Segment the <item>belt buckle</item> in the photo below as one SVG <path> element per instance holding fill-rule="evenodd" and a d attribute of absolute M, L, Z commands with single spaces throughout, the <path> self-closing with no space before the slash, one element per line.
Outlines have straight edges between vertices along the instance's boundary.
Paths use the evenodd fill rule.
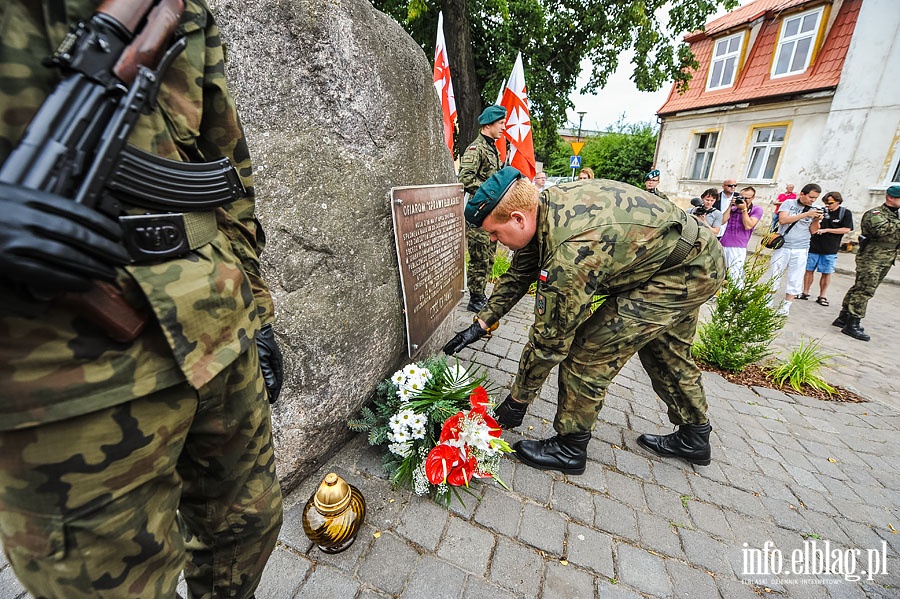
<path fill-rule="evenodd" d="M 119 217 L 119 221 L 124 231 L 124 244 L 134 262 L 146 262 L 161 261 L 187 253 L 190 249 L 187 233 L 185 229 L 182 213 L 169 213 L 167 214 L 151 214 Z"/>

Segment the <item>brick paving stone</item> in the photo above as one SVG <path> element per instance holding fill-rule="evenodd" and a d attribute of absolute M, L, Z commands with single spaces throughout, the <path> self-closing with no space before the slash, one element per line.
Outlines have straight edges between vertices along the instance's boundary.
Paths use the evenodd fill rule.
<path fill-rule="evenodd" d="M 566 559 L 571 563 L 594 572 L 608 578 L 614 577 L 614 565 L 612 551 L 612 537 L 606 534 L 575 523 L 569 523 L 567 527 L 567 550 Z"/>
<path fill-rule="evenodd" d="M 618 579 L 624 583 L 635 588 L 641 592 L 649 594 L 655 597 L 673 597 L 672 587 L 662 559 L 642 549 L 621 543 L 616 546 L 616 558 Z"/>
<path fill-rule="evenodd" d="M 662 554 L 682 559 L 685 557 L 680 538 L 672 522 L 655 514 L 643 512 L 637 512 L 637 519 L 641 545 L 646 549 Z"/>
<path fill-rule="evenodd" d="M 756 455 L 752 457 L 757 464 L 760 471 L 764 476 L 776 479 L 791 484 L 796 484 L 796 482 L 791 474 L 789 474 L 780 460 L 775 460 L 767 458 L 761 455 Z"/>
<path fill-rule="evenodd" d="M 806 509 L 812 510 L 824 513 L 831 514 L 836 510 L 825 494 L 813 491 L 798 485 L 789 488 L 794 495 Z"/>
<path fill-rule="evenodd" d="M 418 558 L 418 553 L 413 549 L 401 538 L 391 533 L 382 533 L 379 538 L 374 540 L 366 557 L 357 570 L 357 575 L 362 581 L 391 594 L 399 594 L 405 586 L 408 575 L 414 568 Z M 397 568 L 397 564 L 402 564 L 402 568 Z"/>
<path fill-rule="evenodd" d="M 644 489 L 645 496 L 649 511 L 670 521 L 685 525 L 690 523 L 689 517 L 685 508 L 682 503 L 682 496 L 693 497 L 692 492 L 682 493 L 657 485 L 645 484 Z"/>
<path fill-rule="evenodd" d="M 7 599 L 19 599 L 26 597 L 26 591 L 16 577 L 11 567 L 7 566 L 5 567 L 0 567 L 0 597 Z M 5 557 L 0 559 L 5 562 Z"/>
<path fill-rule="evenodd" d="M 624 411 L 610 407 L 607 405 L 601 410 L 599 418 L 604 422 L 624 428 L 628 427 L 627 417 Z"/>
<path fill-rule="evenodd" d="M 715 451 L 713 454 L 713 460 L 710 465 L 701 467 L 693 466 L 692 467 L 697 475 L 706 479 L 717 483 L 726 485 L 729 484 L 729 480 L 725 473 L 724 467 L 733 468 L 727 464 L 724 464 L 716 460 Z"/>
<path fill-rule="evenodd" d="M 859 501 L 850 501 L 841 497 L 828 496 L 827 500 L 841 517 L 849 519 L 854 521 L 867 523 L 870 519 L 870 515 L 863 504 Z"/>
<path fill-rule="evenodd" d="M 505 536 L 514 537 L 517 532 L 521 513 L 525 502 L 513 494 L 501 490 L 487 489 L 474 514 L 474 520 L 483 526 Z"/>
<path fill-rule="evenodd" d="M 800 501 L 788 485 L 781 481 L 766 477 L 759 477 L 758 482 L 760 489 L 760 495 L 763 496 L 796 504 Z"/>
<path fill-rule="evenodd" d="M 604 599 L 642 599 L 642 596 L 635 590 L 628 588 L 621 584 L 611 582 L 607 580 L 602 580 L 598 582 L 598 596 Z"/>
<path fill-rule="evenodd" d="M 760 472 L 754 470 L 750 471 L 738 468 L 730 468 L 725 471 L 727 481 L 726 483 L 738 489 L 754 494 L 762 494 L 764 489 L 764 484 L 768 479 L 762 476 Z"/>
<path fill-rule="evenodd" d="M 615 535 L 634 540 L 639 540 L 635 511 L 629 506 L 604 496 L 599 495 L 594 497 L 595 515 L 594 526 L 600 530 L 609 532 Z"/>
<path fill-rule="evenodd" d="M 462 599 L 516 599 L 521 596 L 499 586 L 489 583 L 479 577 L 469 576 L 466 581 L 466 585 L 462 595 Z"/>
<path fill-rule="evenodd" d="M 448 507 L 449 511 L 463 519 L 467 520 L 471 518 L 480 501 L 480 499 L 484 492 L 492 483 L 488 480 L 475 482 L 468 487 L 469 494 L 462 490 L 460 491 L 461 503 L 457 498 L 453 497 L 450 502 Z M 504 462 L 503 467 L 507 466 Z"/>
<path fill-rule="evenodd" d="M 445 534 L 444 534 L 437 552 L 437 556 L 467 571 L 483 576 L 486 571 L 488 562 L 494 547 L 494 537 L 490 532 L 470 523 L 457 518 L 451 518 Z"/>
<path fill-rule="evenodd" d="M 539 554 L 534 550 L 501 537 L 498 542 L 490 568 L 490 580 L 510 590 L 522 594 L 526 597 L 537 597 L 543 575 L 543 561 Z"/>
<path fill-rule="evenodd" d="M 705 501 L 741 512 L 745 514 L 768 520 L 770 516 L 760 500 L 752 494 L 727 486 L 719 484 L 712 486 L 699 482 L 697 478 L 692 483 L 696 492 L 696 496 Z"/>
<path fill-rule="evenodd" d="M 419 561 L 410 578 L 409 583 L 400 596 L 401 599 L 457 599 L 463 591 L 465 584 L 466 577 L 463 571 L 444 561 L 430 556 L 424 556 Z"/>
<path fill-rule="evenodd" d="M 556 597 L 570 599 L 593 599 L 595 582 L 594 577 L 571 566 L 564 566 L 557 562 L 547 564 L 545 571 L 545 577 L 542 589 L 542 597 Z"/>
<path fill-rule="evenodd" d="M 749 547 L 756 548 L 762 547 L 765 541 L 773 539 L 771 529 L 775 524 L 766 524 L 762 523 L 756 518 L 726 510 L 724 513 L 726 519 L 733 534 L 734 543 L 738 546 L 742 546 L 743 543 L 747 543 Z"/>
<path fill-rule="evenodd" d="M 566 514 L 576 521 L 588 525 L 592 525 L 594 521 L 594 511 L 593 494 L 587 490 L 562 481 L 555 481 L 551 495 L 550 508 Z"/>
<path fill-rule="evenodd" d="M 658 484 L 673 490 L 681 494 L 688 494 L 692 492 L 691 488 L 686 475 L 684 467 L 668 461 L 658 461 L 653 464 L 653 478 Z M 644 486 L 646 496 L 646 489 L 649 485 L 645 482 Z"/>
<path fill-rule="evenodd" d="M 725 557 L 728 545 L 714 539 L 703 533 L 687 529 L 680 528 L 679 533 L 685 553 L 688 562 L 714 572 L 731 575 L 732 569 Z"/>
<path fill-rule="evenodd" d="M 592 434 L 594 438 L 599 440 L 605 443 L 617 445 L 621 446 L 623 443 L 621 427 L 599 420 Z"/>
<path fill-rule="evenodd" d="M 718 591 L 715 578 L 706 572 L 676 561 L 669 560 L 666 565 L 673 585 L 675 597 L 679 599 L 708 599 L 717 597 Z"/>
<path fill-rule="evenodd" d="M 613 453 L 616 467 L 621 472 L 634 476 L 643 480 L 652 480 L 652 473 L 650 461 L 644 457 L 631 452 L 620 449 L 613 449 Z"/>
<path fill-rule="evenodd" d="M 326 565 L 318 565 L 309 575 L 297 593 L 297 597 L 314 597 L 324 599 L 340 599 L 355 596 L 359 589 L 360 584 L 346 573 Z M 294 595 L 286 593 L 267 595 L 273 599 L 290 597 Z M 286 581 L 291 581 L 289 576 Z M 262 593 L 257 595 L 262 597 Z"/>
<path fill-rule="evenodd" d="M 718 585 L 720 594 L 723 599 L 759 599 L 760 596 L 767 597 L 774 597 L 766 593 L 757 593 L 753 586 L 742 582 L 727 578 L 717 577 L 716 581 Z"/>
<path fill-rule="evenodd" d="M 626 502 L 638 509 L 644 509 L 643 498 L 642 483 L 636 479 L 618 473 L 613 471 L 606 471 L 605 475 L 607 487 L 607 491 L 610 496 L 621 501 Z"/>
<path fill-rule="evenodd" d="M 722 539 L 730 539 L 733 535 L 731 530 L 727 523 L 725 516 L 721 508 L 707 503 L 696 501 L 687 501 L 687 508 L 695 527 L 699 530 L 706 531 Z"/>
<path fill-rule="evenodd" d="M 848 501 L 862 501 L 867 504 L 869 501 L 863 501 L 862 497 L 849 485 L 846 482 L 823 475 L 819 475 L 818 480 L 829 496 L 842 498 Z"/>
<path fill-rule="evenodd" d="M 590 458 L 591 449 L 589 447 L 589 458 L 586 465 L 586 469 L 584 474 L 578 476 L 566 477 L 567 481 L 590 490 L 601 492 L 607 492 L 607 488 L 603 464 Z"/>
<path fill-rule="evenodd" d="M 565 531 L 566 523 L 562 514 L 555 510 L 551 510 L 531 503 L 526 503 L 523 510 L 522 521 L 518 537 L 523 542 L 533 546 L 552 556 L 561 556 L 564 552 Z"/>
<path fill-rule="evenodd" d="M 828 592 L 830 599 L 866 599 L 867 596 L 861 587 L 850 583 L 845 582 L 826 586 L 826 591 Z"/>
<path fill-rule="evenodd" d="M 437 546 L 449 517 L 449 511 L 445 508 L 426 498 L 412 498 L 401 513 L 399 518 L 399 522 L 395 530 L 399 535 L 429 551 L 433 552 Z"/>
<path fill-rule="evenodd" d="M 856 523 L 848 520 L 839 520 L 838 523 L 840 527 L 850 539 L 851 548 L 859 548 L 865 554 L 866 550 L 870 549 L 881 548 L 881 544 L 882 540 L 879 536 L 870 526 Z"/>
<path fill-rule="evenodd" d="M 516 465 L 515 471 L 510 480 L 503 479 L 517 493 L 522 494 L 541 504 L 546 504 L 549 502 L 552 485 L 552 479 L 545 472 L 525 465 L 520 463 Z"/>
<path fill-rule="evenodd" d="M 807 529 L 808 525 L 806 521 L 799 512 L 799 506 L 780 500 L 765 497 L 761 500 L 773 518 L 776 524 L 781 527 L 799 532 Z"/>

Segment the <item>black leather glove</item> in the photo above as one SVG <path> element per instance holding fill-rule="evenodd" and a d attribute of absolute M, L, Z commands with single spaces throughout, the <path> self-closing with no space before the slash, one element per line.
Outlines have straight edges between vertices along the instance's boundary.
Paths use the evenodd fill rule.
<path fill-rule="evenodd" d="M 486 335 L 487 331 L 480 326 L 477 320 L 466 329 L 458 333 L 443 347 L 442 351 L 448 355 L 453 355 L 471 343 L 480 339 Z"/>
<path fill-rule="evenodd" d="M 267 324 L 257 333 L 256 340 L 261 368 L 270 404 L 274 404 L 279 397 L 283 381 L 283 361 L 282 354 L 276 342 L 274 332 L 271 324 Z"/>
<path fill-rule="evenodd" d="M 67 291 L 86 291 L 94 279 L 112 281 L 115 277 L 114 266 L 129 263 L 129 256 L 120 243 L 122 231 L 117 222 L 85 206 L 58 196 L 7 184 L 0 183 L 0 277 L 4 277 L 18 287 L 30 289 L 43 294 L 55 294 Z"/>

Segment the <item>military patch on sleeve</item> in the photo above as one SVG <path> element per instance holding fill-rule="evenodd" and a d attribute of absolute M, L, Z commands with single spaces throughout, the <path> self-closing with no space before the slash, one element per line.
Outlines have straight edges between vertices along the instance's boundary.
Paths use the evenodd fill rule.
<path fill-rule="evenodd" d="M 546 298 L 542 293 L 538 292 L 536 295 L 536 310 L 539 315 L 544 315 L 546 311 Z"/>

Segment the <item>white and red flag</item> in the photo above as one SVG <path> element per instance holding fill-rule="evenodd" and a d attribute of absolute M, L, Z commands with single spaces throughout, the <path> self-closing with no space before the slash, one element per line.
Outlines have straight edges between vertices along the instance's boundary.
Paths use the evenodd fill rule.
<path fill-rule="evenodd" d="M 517 56 L 514 66 L 505 87 L 502 91 L 500 104 L 507 109 L 506 129 L 502 137 L 496 141 L 501 160 L 514 167 L 530 180 L 536 175 L 536 166 L 530 116 L 530 108 L 525 81 L 524 70 L 520 51 Z M 509 157 L 506 157 L 506 140 L 510 140 Z"/>
<path fill-rule="evenodd" d="M 443 29 L 443 19 L 441 11 L 438 22 L 433 75 L 434 85 L 441 103 L 445 141 L 451 153 L 453 152 L 455 125 L 457 117 L 457 113 Z"/>

